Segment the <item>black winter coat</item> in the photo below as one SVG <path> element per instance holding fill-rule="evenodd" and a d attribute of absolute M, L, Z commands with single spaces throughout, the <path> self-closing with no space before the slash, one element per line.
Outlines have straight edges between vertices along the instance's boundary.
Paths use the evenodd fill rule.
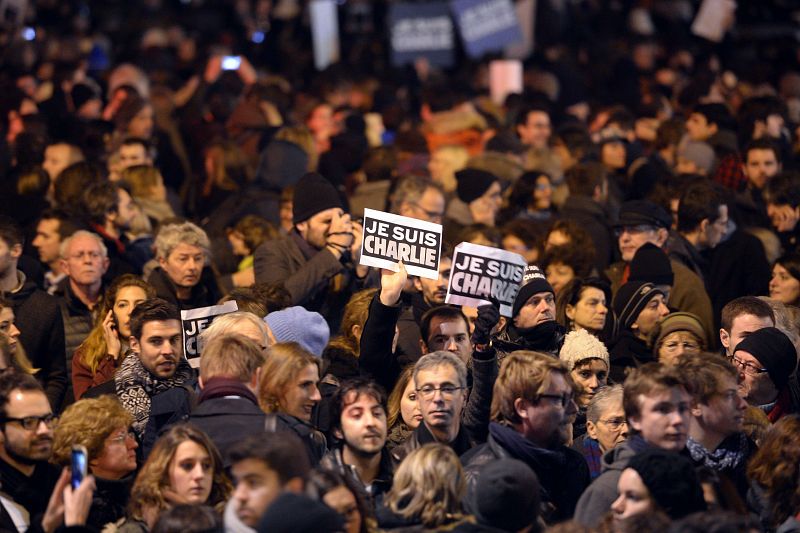
<path fill-rule="evenodd" d="M 11 299 L 15 316 L 15 322 L 21 333 L 19 338 L 34 368 L 40 369 L 36 376 L 44 388 L 53 410 L 58 410 L 64 397 L 67 382 L 64 329 L 61 313 L 57 299 L 41 290 L 33 282 L 24 282 L 20 290 L 6 294 Z"/>

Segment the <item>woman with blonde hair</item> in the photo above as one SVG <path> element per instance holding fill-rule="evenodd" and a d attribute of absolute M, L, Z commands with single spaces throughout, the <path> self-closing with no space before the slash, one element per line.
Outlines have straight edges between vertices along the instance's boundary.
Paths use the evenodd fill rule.
<path fill-rule="evenodd" d="M 267 416 L 265 428 L 271 432 L 286 431 L 295 433 L 304 443 L 312 466 L 316 466 L 327 451 L 327 443 L 324 435 L 311 425 L 312 412 L 321 399 L 319 388 L 319 359 L 295 342 L 275 344 L 266 349 L 266 362 L 262 368 L 258 391 L 259 404 Z"/>
<path fill-rule="evenodd" d="M 172 427 L 160 437 L 138 475 L 131 491 L 127 519 L 117 527 L 120 533 L 136 533 L 147 532 L 152 528 L 162 511 L 178 504 L 210 505 L 220 516 L 233 489 L 224 471 L 222 460 L 216 448 L 207 435 L 191 424 L 181 424 Z"/>
<path fill-rule="evenodd" d="M 122 406 L 114 395 L 106 395 L 98 398 L 80 400 L 66 408 L 62 414 L 54 431 L 54 441 L 51 462 L 64 466 L 70 466 L 72 447 L 78 445 L 86 447 L 88 458 L 88 470 L 95 478 L 96 487 L 86 526 L 99 530 L 105 525 L 117 521 L 124 516 L 137 464 L 136 450 L 139 446 L 130 428 L 133 418 Z"/>
<path fill-rule="evenodd" d="M 417 394 L 413 378 L 413 365 L 405 368 L 401 373 L 387 401 L 387 423 L 388 431 L 386 447 L 389 451 L 402 444 L 409 438 L 422 421 L 422 416 L 417 399 Z"/>
<path fill-rule="evenodd" d="M 450 447 L 436 443 L 429 443 L 411 452 L 400 465 L 395 473 L 391 490 L 387 494 L 384 502 L 385 508 L 378 509 L 378 521 L 380 526 L 387 530 L 412 526 L 420 526 L 426 530 L 455 525 L 465 519 L 461 503 L 466 493 L 466 484 L 461 464 L 456 454 Z"/>
<path fill-rule="evenodd" d="M 84 342 L 76 350 L 72 359 L 72 380 L 75 399 L 80 399 L 87 390 L 113 379 L 115 371 L 129 352 L 128 342 L 131 335 L 130 326 L 130 314 L 137 305 L 147 299 L 155 297 L 155 289 L 136 275 L 126 274 L 115 279 L 105 292 L 96 323 Z"/>

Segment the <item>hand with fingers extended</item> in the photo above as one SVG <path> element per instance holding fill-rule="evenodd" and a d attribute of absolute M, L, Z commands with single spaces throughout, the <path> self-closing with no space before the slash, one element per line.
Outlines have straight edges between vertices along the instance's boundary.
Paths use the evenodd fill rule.
<path fill-rule="evenodd" d="M 397 272 L 387 269 L 381 269 L 381 282 L 380 299 L 381 303 L 387 306 L 393 306 L 397 305 L 401 297 L 403 289 L 405 288 L 408 276 L 406 269 L 402 261 L 397 264 L 398 268 Z"/>
<path fill-rule="evenodd" d="M 64 522 L 66 527 L 84 525 L 88 518 L 96 485 L 94 477 L 89 475 L 82 480 L 78 488 L 73 490 L 70 484 L 67 484 L 63 494 L 64 510 Z"/>
<path fill-rule="evenodd" d="M 471 339 L 473 345 L 485 345 L 489 343 L 491 332 L 500 320 L 500 314 L 497 305 L 493 304 L 487 304 L 478 307 L 478 314 L 474 322 L 474 330 Z"/>

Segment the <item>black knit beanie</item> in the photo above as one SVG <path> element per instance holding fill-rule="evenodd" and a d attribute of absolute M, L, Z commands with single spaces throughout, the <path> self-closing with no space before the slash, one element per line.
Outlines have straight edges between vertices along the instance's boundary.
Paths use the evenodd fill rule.
<path fill-rule="evenodd" d="M 280 533 L 332 533 L 344 531 L 344 518 L 331 508 L 320 502 L 303 495 L 286 492 L 279 496 L 271 503 L 261 519 L 257 528 L 257 532 Z"/>
<path fill-rule="evenodd" d="M 672 286 L 674 283 L 674 274 L 672 270 L 669 258 L 663 250 L 657 246 L 651 243 L 646 243 L 637 250 L 630 264 L 630 268 L 629 281 L 641 281 L 648 282 L 658 285 L 667 285 Z"/>
<path fill-rule="evenodd" d="M 297 223 L 305 221 L 322 211 L 332 208 L 344 208 L 341 198 L 335 187 L 324 177 L 318 173 L 311 172 L 304 175 L 297 183 L 295 187 L 293 202 L 293 222 Z"/>
<path fill-rule="evenodd" d="M 457 196 L 464 202 L 468 204 L 480 197 L 490 188 L 493 183 L 499 181 L 497 177 L 487 171 L 473 168 L 466 168 L 455 173 L 457 181 Z"/>
<path fill-rule="evenodd" d="M 693 513 L 706 510 L 706 505 L 700 483 L 693 464 L 690 459 L 675 452 L 671 452 L 657 448 L 649 448 L 632 457 L 629 461 L 627 467 L 636 471 L 642 479 L 656 505 L 665 511 L 670 518 L 676 520 Z"/>
<path fill-rule="evenodd" d="M 525 304 L 530 297 L 537 293 L 544 292 L 549 292 L 554 294 L 554 290 L 538 266 L 534 265 L 528 265 L 525 270 L 521 286 L 514 302 L 512 309 L 513 318 L 517 316 L 520 310 Z"/>
<path fill-rule="evenodd" d="M 785 334 L 775 327 L 766 327 L 751 333 L 740 342 L 735 348 L 735 352 L 742 351 L 747 352 L 757 359 L 760 364 L 766 369 L 771 379 L 779 391 L 786 386 L 797 365 L 797 354 L 796 349 L 789 338 Z"/>
<path fill-rule="evenodd" d="M 653 284 L 642 281 L 629 281 L 620 287 L 613 301 L 613 307 L 621 330 L 625 330 L 630 329 L 631 325 L 636 321 L 640 313 L 651 299 L 658 294 L 664 296 L 664 292 Z"/>
<path fill-rule="evenodd" d="M 514 532 L 519 531 L 536 522 L 539 511 L 541 489 L 537 476 L 527 464 L 515 459 L 499 459 L 488 463 L 480 469 L 478 481 L 470 495 L 472 501 L 470 505 L 480 525 L 490 526 L 505 531 Z"/>

